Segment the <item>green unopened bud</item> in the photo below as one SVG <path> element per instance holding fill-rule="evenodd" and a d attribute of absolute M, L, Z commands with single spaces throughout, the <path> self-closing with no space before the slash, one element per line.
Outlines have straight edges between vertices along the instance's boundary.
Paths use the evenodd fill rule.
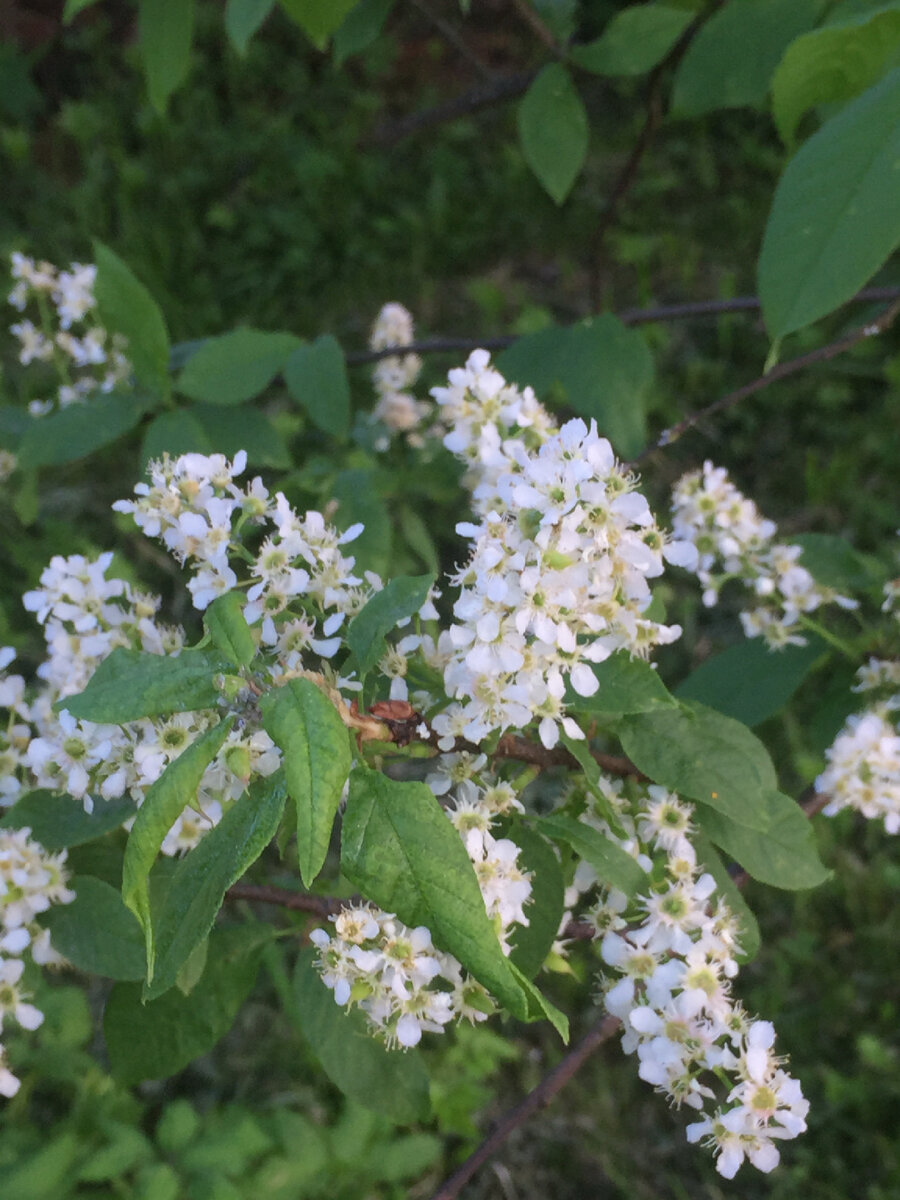
<path fill-rule="evenodd" d="M 244 745 L 233 745 L 226 750 L 225 761 L 228 768 L 237 778 L 245 782 L 249 780 L 251 772 L 251 760 L 249 750 Z"/>
<path fill-rule="evenodd" d="M 539 509 L 531 509 L 526 509 L 519 513 L 517 520 L 518 526 L 523 535 L 533 540 L 540 528 L 542 514 Z"/>
<path fill-rule="evenodd" d="M 368 998 L 373 992 L 373 988 L 366 980 L 359 979 L 353 984 L 350 995 L 350 1003 L 358 1003 Z"/>
<path fill-rule="evenodd" d="M 228 702 L 234 701 L 246 687 L 246 682 L 242 677 L 233 675 L 223 674 L 217 675 L 214 682 L 217 689 Z"/>
<path fill-rule="evenodd" d="M 560 570 L 573 565 L 575 561 L 572 557 L 557 550 L 551 549 L 543 553 L 542 560 L 543 565 L 555 570 Z"/>

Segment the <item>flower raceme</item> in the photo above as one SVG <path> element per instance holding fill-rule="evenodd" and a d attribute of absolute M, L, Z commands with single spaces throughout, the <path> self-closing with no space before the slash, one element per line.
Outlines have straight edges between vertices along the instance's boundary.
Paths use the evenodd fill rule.
<path fill-rule="evenodd" d="M 456 591 L 450 628 L 439 630 L 433 587 L 423 605 L 387 630 L 373 670 L 380 693 L 424 716 L 411 735 L 440 748 L 427 781 L 462 840 L 501 952 L 509 954 L 516 928 L 529 925 L 533 882 L 505 817 L 524 811 L 527 776 L 492 766 L 478 748 L 500 734 L 532 732 L 547 750 L 565 736 L 585 740 L 572 698 L 593 696 L 599 686 L 594 667 L 619 650 L 643 658 L 681 633 L 649 616 L 652 584 L 668 562 L 694 568 L 699 558 L 691 537 L 672 537 L 659 527 L 632 474 L 622 467 L 592 422 L 556 423 L 531 390 L 514 387 L 478 351 L 433 394 L 445 430 L 444 445 L 466 463 L 474 517 L 457 528 L 467 544 L 466 560 L 449 580 Z M 54 558 L 24 602 L 44 629 L 48 652 L 32 696 L 17 676 L 0 676 L 0 699 L 10 715 L 1 751 L 9 768 L 2 795 L 7 805 L 34 785 L 67 792 L 90 811 L 93 797 L 129 797 L 139 806 L 170 764 L 228 713 L 236 722 L 199 782 L 197 808 L 180 814 L 162 843 L 163 854 L 183 853 L 219 822 L 254 779 L 277 772 L 284 756 L 261 724 L 260 697 L 294 678 L 314 682 L 359 737 L 355 753 L 364 759 L 363 732 L 378 719 L 354 711 L 362 684 L 347 628 L 384 586 L 379 576 L 358 569 L 351 547 L 362 526 L 339 530 L 321 511 L 297 512 L 283 493 L 270 493 L 259 477 L 243 483 L 247 455 L 189 454 L 149 463 L 149 480 L 114 506 L 181 563 L 195 610 L 205 613 L 225 593 L 237 593 L 251 640 L 252 661 L 220 684 L 220 701 L 204 709 L 101 726 L 75 717 L 64 704 L 118 648 L 176 658 L 188 651 L 183 630 L 159 622 L 160 601 L 111 576 L 112 556 Z M 581 796 L 585 819 L 650 872 L 654 883 L 636 900 L 605 890 L 587 913 L 607 968 L 606 1005 L 624 1021 L 626 1050 L 637 1053 L 643 1078 L 704 1115 L 699 1136 L 713 1139 L 723 1175 L 746 1157 L 765 1170 L 775 1163 L 774 1141 L 800 1131 L 806 1104 L 771 1052 L 770 1026 L 749 1020 L 731 996 L 738 944 L 737 924 L 692 850 L 690 808 L 662 789 L 635 790 L 601 780 L 601 804 Z M 338 1004 L 358 1006 L 378 1036 L 406 1048 L 458 1018 L 481 1022 L 492 1006 L 482 986 L 421 927 L 409 928 L 394 914 L 364 903 L 346 907 L 329 930 L 313 933 L 323 977 Z M 385 316 L 380 344 L 403 346 L 412 336 L 397 312 Z M 383 380 L 412 384 L 412 367 L 399 355 Z M 582 862 L 570 889 L 576 897 L 598 883 Z M 732 1081 L 716 1109 L 707 1074 Z"/>

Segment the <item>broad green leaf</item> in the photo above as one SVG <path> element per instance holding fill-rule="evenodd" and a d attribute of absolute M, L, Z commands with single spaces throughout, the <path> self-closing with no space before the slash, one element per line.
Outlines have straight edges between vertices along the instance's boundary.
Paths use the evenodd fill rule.
<path fill-rule="evenodd" d="M 703 25 L 681 62 L 673 85 L 672 110 L 676 116 L 690 117 L 721 108 L 749 106 L 758 108 L 764 103 L 772 76 L 786 48 L 794 39 L 815 26 L 827 0 L 730 0 Z"/>
<path fill-rule="evenodd" d="M 793 536 L 791 542 L 802 547 L 800 562 L 820 584 L 851 596 L 858 591 L 874 588 L 880 589 L 886 578 L 885 563 L 857 551 L 849 541 L 838 536 L 818 533 L 807 533 Z"/>
<path fill-rule="evenodd" d="M 364 532 L 355 539 L 345 552 L 355 557 L 357 574 L 361 570 L 372 570 L 383 577 L 387 574 L 391 561 L 392 535 L 391 518 L 377 488 L 377 473 L 372 469 L 354 468 L 339 472 L 334 481 L 332 496 L 339 504 L 334 519 L 338 529 L 345 530 L 360 522 L 364 525 Z"/>
<path fill-rule="evenodd" d="M 414 509 L 407 507 L 400 509 L 399 518 L 400 528 L 404 538 L 409 546 L 422 561 L 428 571 L 437 576 L 440 571 L 440 563 L 435 545 L 426 523 Z"/>
<path fill-rule="evenodd" d="M 143 468 L 150 460 L 160 460 L 165 452 L 174 457 L 191 452 L 210 454 L 214 449 L 209 435 L 200 423 L 193 410 L 181 409 L 160 412 L 147 427 L 141 449 L 140 464 Z"/>
<path fill-rule="evenodd" d="M 897 202 L 897 164 L 900 159 L 900 67 L 896 69 L 824 124 L 801 148 L 788 165 L 776 189 L 765 232 L 758 268 L 759 290 L 766 326 L 774 339 L 807 326 L 851 298 L 863 286 L 900 243 L 900 206 Z"/>
<path fill-rule="evenodd" d="M 327 855 L 334 821 L 352 761 L 348 732 L 334 704 L 313 682 L 307 679 L 293 679 L 283 686 L 272 689 L 261 698 L 260 705 L 265 730 L 283 752 L 284 770 L 288 790 L 295 804 L 298 855 L 301 877 L 305 886 L 310 887 L 321 870 Z"/>
<path fill-rule="evenodd" d="M 776 789 L 763 792 L 763 803 L 742 814 L 727 815 L 704 804 L 699 805 L 695 811 L 696 820 L 705 834 L 756 879 L 771 886 L 791 890 L 801 890 L 817 886 L 829 878 L 831 873 L 822 863 L 819 857 L 812 825 L 796 802 Z"/>
<path fill-rule="evenodd" d="M 3 1186 L 6 1195 L 17 1200 L 53 1200 L 66 1195 L 66 1186 L 71 1180 L 74 1165 L 82 1156 L 84 1151 L 83 1138 L 71 1130 L 54 1136 L 48 1129 L 48 1140 L 33 1155 L 4 1169 Z"/>
<path fill-rule="evenodd" d="M 633 658 L 625 649 L 616 652 L 603 662 L 592 667 L 599 684 L 598 690 L 590 697 L 581 696 L 568 686 L 565 698 L 565 704 L 576 712 L 590 713 L 595 712 L 613 715 L 641 713 L 674 706 L 675 701 L 652 666 L 644 660 Z"/>
<path fill-rule="evenodd" d="M 224 454 L 232 460 L 239 450 L 246 451 L 248 467 L 287 469 L 292 465 L 291 455 L 283 437 L 271 420 L 252 406 L 225 407 L 221 405 L 196 403 L 188 410 L 188 414 L 201 430 L 211 449 Z"/>
<path fill-rule="evenodd" d="M 553 840 L 562 841 L 571 846 L 596 872 L 602 884 L 619 890 L 630 896 L 650 887 L 647 875 L 630 855 L 599 831 L 583 822 L 571 817 L 554 814 L 539 820 L 537 828 Z"/>
<path fill-rule="evenodd" d="M 737 957 L 739 962 L 746 963 L 755 958 L 760 948 L 761 938 L 758 922 L 742 894 L 713 845 L 700 829 L 694 829 L 689 838 L 696 851 L 701 864 L 715 879 L 718 892 L 740 923 L 740 944 L 741 952 Z"/>
<path fill-rule="evenodd" d="M 280 0 L 281 6 L 288 14 L 303 30 L 317 48 L 323 49 L 331 35 L 339 29 L 348 13 L 354 6 L 357 0 Z"/>
<path fill-rule="evenodd" d="M 90 842 L 121 826 L 136 810 L 130 796 L 108 801 L 98 797 L 93 800 L 93 813 L 87 813 L 81 802 L 67 795 L 43 790 L 35 790 L 26 794 L 13 806 L 3 811 L 0 827 L 17 829 L 29 827 L 34 839 L 49 851 L 54 852 Z"/>
<path fill-rule="evenodd" d="M 98 392 L 86 399 L 85 403 L 74 404 L 41 418 L 33 420 L 24 432 L 16 450 L 19 466 L 24 469 L 69 463 L 85 457 L 118 439 L 137 425 L 146 411 L 146 406 L 132 395 L 125 393 L 103 394 Z"/>
<path fill-rule="evenodd" d="M 365 676 L 381 658 L 387 649 L 385 636 L 394 629 L 399 621 L 411 617 L 422 607 L 434 582 L 434 575 L 400 576 L 393 579 L 370 599 L 364 607 L 348 624 L 346 634 L 347 645 L 355 656 L 361 677 Z"/>
<path fill-rule="evenodd" d="M 77 1176 L 78 1182 L 99 1183 L 115 1179 L 155 1157 L 154 1147 L 149 1139 L 134 1125 L 109 1120 L 103 1123 L 103 1132 L 107 1142 L 92 1153 L 78 1168 Z"/>
<path fill-rule="evenodd" d="M 613 314 L 604 314 L 568 328 L 552 328 L 524 336 L 497 357 L 497 367 L 506 377 L 522 386 L 530 384 L 541 398 L 555 396 L 583 417 L 596 419 L 599 433 L 609 439 L 619 454 L 627 458 L 637 453 L 646 442 L 646 405 L 653 379 L 653 360 L 645 340 L 639 332 L 629 329 Z"/>
<path fill-rule="evenodd" d="M 212 933 L 206 968 L 198 984 L 187 998 L 175 987 L 156 1000 L 144 1003 L 140 983 L 121 983 L 114 986 L 107 999 L 104 1017 L 104 1032 L 112 1073 L 125 1084 L 130 1085 L 146 1079 L 163 1079 L 178 1072 L 194 1059 L 208 1052 L 231 1028 L 238 1011 L 254 985 L 258 971 L 261 951 L 273 931 L 257 925 L 247 925 Z"/>
<path fill-rule="evenodd" d="M 890 8 L 842 25 L 829 25 L 799 37 L 787 49 L 772 80 L 772 111 L 780 135 L 787 145 L 792 145 L 798 123 L 808 110 L 818 105 L 850 100 L 878 81 L 887 67 L 896 63 L 895 56 L 900 43 L 900 8 Z"/>
<path fill-rule="evenodd" d="M 97 272 L 95 291 L 99 319 L 105 328 L 123 335 L 127 340 L 126 354 L 132 365 L 136 382 L 160 398 L 167 399 L 170 389 L 168 369 L 169 353 L 169 337 L 163 316 L 155 300 L 122 259 L 96 238 L 93 243 Z"/>
<path fill-rule="evenodd" d="M 333 992 L 324 986 L 314 965 L 315 951 L 309 948 L 299 954 L 293 980 L 293 995 L 297 1005 L 290 1013 L 328 1077 L 349 1098 L 366 1107 L 386 1114 L 397 1122 L 410 1123 L 427 1118 L 429 1112 L 428 1077 L 420 1056 L 415 1049 L 402 1052 L 389 1050 L 373 1036 L 368 1022 L 360 1011 L 345 1009 L 335 1003 Z"/>
<path fill-rule="evenodd" d="M 206 768 L 216 756 L 231 729 L 233 718 L 229 718 L 200 735 L 180 756 L 170 763 L 148 791 L 130 833 L 124 858 L 122 893 L 125 904 L 137 917 L 143 927 L 147 954 L 147 983 L 152 982 L 155 959 L 154 935 L 151 920 L 148 878 L 163 841 L 174 823 L 187 806 L 196 800 L 197 790 Z"/>
<path fill-rule="evenodd" d="M 158 113 L 164 114 L 169 97 L 185 80 L 189 71 L 194 19 L 194 0 L 139 0 L 139 22 L 140 48 L 150 101 Z"/>
<path fill-rule="evenodd" d="M 216 405 L 237 405 L 254 398 L 264 391 L 284 368 L 291 354 L 301 342 L 294 334 L 266 332 L 248 328 L 240 328 L 229 333 L 209 339 L 192 355 L 178 377 L 176 387 L 179 392 L 194 399 Z"/>
<path fill-rule="evenodd" d="M 360 0 L 348 14 L 339 29 L 335 32 L 332 43 L 332 52 L 335 65 L 341 67 L 347 58 L 364 50 L 376 40 L 380 35 L 387 17 L 394 6 L 396 0 Z"/>
<path fill-rule="evenodd" d="M 63 23 L 68 24 L 82 11 L 96 4 L 99 0 L 66 0 L 65 6 L 63 12 Z"/>
<path fill-rule="evenodd" d="M 249 42 L 264 22 L 274 7 L 276 0 L 226 0 L 225 15 L 225 27 L 229 40 L 239 55 L 245 56 Z"/>
<path fill-rule="evenodd" d="M 275 835 L 284 807 L 286 792 L 283 775 L 279 772 L 269 777 L 256 779 L 250 789 L 227 810 L 222 818 L 178 864 L 171 878 L 155 924 L 156 962 L 152 984 L 146 988 L 146 995 L 152 1000 L 172 987 L 191 955 L 206 939 L 222 904 L 226 890 L 240 878 L 257 859 Z"/>
<path fill-rule="evenodd" d="M 124 905 L 120 893 L 106 882 L 90 876 L 75 876 L 70 885 L 76 893 L 76 899 L 68 905 L 55 905 L 40 918 L 40 923 L 49 930 L 53 947 L 81 971 L 118 980 L 138 980 L 143 978 L 146 970 L 144 940 L 141 928 L 134 916 Z"/>
<path fill-rule="evenodd" d="M 565 1044 L 569 1042 L 569 1025 L 568 1018 L 540 992 L 536 986 L 519 968 L 514 961 L 509 961 L 509 967 L 512 975 L 525 997 L 528 1021 L 549 1020 Z"/>
<path fill-rule="evenodd" d="M 541 834 L 518 821 L 503 831 L 503 835 L 510 838 L 520 849 L 518 862 L 521 869 L 530 874 L 532 889 L 531 900 L 525 910 L 529 925 L 515 925 L 509 939 L 512 946 L 511 960 L 528 979 L 534 978 L 543 964 L 557 935 L 564 908 L 564 884 L 561 866 L 556 852 Z"/>
<path fill-rule="evenodd" d="M 566 68 L 557 62 L 544 67 L 528 89 L 518 109 L 518 130 L 524 157 L 541 184 L 558 206 L 565 200 L 583 166 L 588 149 L 589 127 L 585 108 Z"/>
<path fill-rule="evenodd" d="M 229 669 L 229 661 L 216 653 L 191 649 L 183 651 L 176 657 L 117 647 L 98 667 L 83 692 L 60 699 L 55 707 L 69 712 L 76 718 L 102 724 L 122 724 L 143 718 L 216 707 L 220 696 L 214 682 L 217 674 Z"/>
<path fill-rule="evenodd" d="M 584 69 L 601 75 L 618 76 L 642 75 L 655 67 L 668 53 L 694 16 L 688 9 L 657 3 L 647 3 L 628 7 L 616 14 L 605 28 L 601 37 L 587 44 L 575 47 L 571 53 L 571 59 Z"/>
<path fill-rule="evenodd" d="M 765 808 L 764 794 L 778 788 L 774 768 L 764 745 L 742 724 L 701 705 L 683 703 L 677 708 L 625 717 L 618 730 L 625 753 L 638 768 L 653 780 L 694 800 L 701 801 L 736 819 L 748 819 Z"/>
<path fill-rule="evenodd" d="M 349 430 L 351 405 L 350 390 L 343 353 L 337 340 L 331 334 L 323 334 L 312 343 L 298 346 L 289 357 L 284 368 L 285 381 L 290 395 L 301 404 L 315 425 L 324 432 L 338 438 L 345 438 Z"/>
<path fill-rule="evenodd" d="M 253 634 L 243 614 L 243 608 L 246 602 L 245 596 L 239 592 L 227 592 L 217 597 L 206 609 L 203 616 L 203 623 L 210 635 L 217 651 L 236 667 L 248 667 L 255 656 L 257 647 Z"/>
<path fill-rule="evenodd" d="M 708 659 L 678 686 L 675 693 L 680 699 L 697 701 L 749 726 L 756 726 L 776 713 L 788 702 L 807 676 L 815 663 L 827 649 L 819 639 L 813 638 L 804 646 L 790 645 L 778 650 L 771 650 L 762 638 L 745 639 Z"/>
<path fill-rule="evenodd" d="M 528 1003 L 512 974 L 487 914 L 475 873 L 461 840 L 428 786 L 421 783 L 400 783 L 358 764 L 351 774 L 349 795 L 343 821 L 341 866 L 345 875 L 366 897 L 410 926 L 427 925 L 437 946 L 450 953 L 501 1002 L 523 1020 L 528 1018 Z"/>

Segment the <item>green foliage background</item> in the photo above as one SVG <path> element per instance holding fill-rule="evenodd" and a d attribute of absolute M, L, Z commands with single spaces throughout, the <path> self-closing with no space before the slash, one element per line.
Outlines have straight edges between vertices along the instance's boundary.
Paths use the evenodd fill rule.
<path fill-rule="evenodd" d="M 779 56 L 761 42 L 747 57 L 767 78 L 736 80 L 723 108 L 680 89 L 604 239 L 598 270 L 586 270 L 611 189 L 645 121 L 646 75 L 577 76 L 591 134 L 584 169 L 562 207 L 541 188 L 517 139 L 516 103 L 500 104 L 391 142 L 379 129 L 479 81 L 478 71 L 426 14 L 448 21 L 482 63 L 502 72 L 537 69 L 547 50 L 511 4 L 475 3 L 465 22 L 452 2 L 397 6 L 382 37 L 338 68 L 279 8 L 240 56 L 226 40 L 220 5 L 199 3 L 189 74 L 161 114 L 146 98 L 132 7 L 101 3 L 64 27 L 58 11 L 16 4 L 13 34 L 0 48 L 0 255 L 17 248 L 61 264 L 89 260 L 97 237 L 125 261 L 158 301 L 176 345 L 246 326 L 312 338 L 331 333 L 345 350 L 364 349 L 368 327 L 382 302 L 398 298 L 414 312 L 421 336 L 528 334 L 604 311 L 754 293 L 763 227 L 787 156 L 764 100 Z M 70 980 L 34 982 L 48 1022 L 39 1046 L 13 1040 L 14 1062 L 38 1080 L 0 1113 L 0 1177 L 9 1200 L 117 1195 L 142 1200 L 425 1196 L 503 1109 L 534 1084 L 559 1051 L 549 1029 L 461 1030 L 429 1049 L 434 1119 L 408 1128 L 345 1099 L 318 1073 L 314 1052 L 291 1021 L 292 987 L 272 943 L 256 990 L 226 1040 L 169 1082 L 127 1089 L 96 1062 L 92 1018 L 102 1002 L 102 984 L 85 993 Z M 750 890 L 763 932 L 763 952 L 740 978 L 746 1006 L 774 1020 L 812 1105 L 809 1134 L 791 1145 L 776 1176 L 740 1178 L 742 1197 L 888 1200 L 900 1192 L 900 1070 L 895 933 L 900 924 L 900 868 L 892 841 L 844 816 L 818 833 L 833 879 L 811 894 Z M 789 535 L 802 530 L 844 535 L 863 551 L 890 553 L 896 527 L 900 424 L 899 361 L 878 341 L 770 388 L 673 445 L 646 470 L 646 488 L 656 509 L 680 473 L 713 456 Z M 612 1043 L 578 1077 L 555 1108 L 520 1131 L 465 1195 L 650 1198 L 733 1195 Z M 264 407 L 299 466 L 284 486 L 309 505 L 331 497 L 369 496 L 371 566 L 414 574 L 454 562 L 455 469 L 439 461 L 424 480 L 402 454 L 379 461 L 361 436 L 340 445 L 299 411 L 279 382 Z M 52 553 L 107 548 L 109 502 L 127 492 L 142 463 L 138 439 L 36 478 L 4 502 L 15 537 L 4 544 L 0 634 L 34 659 L 39 647 L 18 603 Z M 769 345 L 757 315 L 737 314 L 644 326 L 656 369 L 646 406 L 656 431 L 761 373 Z M 811 719 L 815 697 L 807 691 L 761 733 L 789 765 L 784 787 L 808 784 L 846 710 Z M 737 637 L 736 621 L 667 583 L 669 605 L 684 614 L 685 638 L 661 656 L 663 674 L 674 680 Z M 783 357 L 816 348 L 867 317 L 846 308 L 785 338 Z M 624 5 L 595 2 L 578 13 L 578 40 L 590 44 Z M 119 881 L 90 847 L 71 852 L 74 868 Z M 350 370 L 354 412 L 372 407 L 367 368 Z M 565 36 L 574 4 L 534 5 Z M 459 355 L 429 357 L 425 379 L 435 384 Z M 175 580 L 156 562 L 145 564 L 148 581 L 172 593 Z M 423 536 L 408 513 L 426 504 L 439 513 Z M 801 35 L 830 9 L 820 3 L 794 29 Z M 553 996 L 562 1007 L 579 983 L 560 979 Z M 17 394 L 17 366 L 9 360 L 3 386 Z M 890 260 L 876 282 L 900 282 Z M 841 4 L 850 17 L 874 6 Z"/>

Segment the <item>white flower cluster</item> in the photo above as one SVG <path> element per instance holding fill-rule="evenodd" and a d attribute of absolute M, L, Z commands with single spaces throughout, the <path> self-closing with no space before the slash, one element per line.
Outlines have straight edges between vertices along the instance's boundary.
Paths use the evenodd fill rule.
<path fill-rule="evenodd" d="M 641 656 L 681 635 L 680 627 L 660 624 L 645 615 L 652 598 L 648 580 L 663 574 L 663 559 L 691 565 L 697 558 L 692 546 L 669 541 L 656 524 L 645 498 L 635 490 L 636 480 L 617 463 L 609 442 L 576 418 L 557 431 L 529 389 L 520 393 L 490 366 L 486 351 L 475 351 L 463 369 L 450 372 L 450 386 L 434 393 L 452 430 L 444 444 L 470 464 L 478 522 L 458 525 L 457 531 L 472 541 L 471 556 L 454 580 L 461 588 L 448 638 L 453 653 L 443 675 L 447 694 L 459 701 L 433 721 L 446 749 L 459 735 L 479 744 L 491 731 L 522 727 L 537 719 L 542 743 L 552 749 L 562 730 L 573 739 L 583 736 L 577 724 L 564 714 L 566 685 L 582 696 L 591 696 L 599 686 L 592 667 L 620 648 Z"/>
<path fill-rule="evenodd" d="M 900 833 L 900 737 L 888 714 L 899 706 L 896 694 L 892 701 L 850 716 L 826 753 L 827 767 L 814 782 L 816 791 L 830 798 L 823 812 L 831 817 L 846 808 L 853 808 L 869 819 L 883 819 L 886 831 L 893 834 Z"/>
<path fill-rule="evenodd" d="M 418 1044 L 424 1032 L 439 1032 L 453 1019 L 483 1021 L 493 1008 L 484 987 L 465 973 L 457 959 L 434 948 L 428 927 L 408 928 L 390 914 L 367 905 L 345 908 L 336 918 L 333 936 L 321 928 L 309 935 L 319 950 L 318 967 L 326 986 L 333 990 L 336 1004 L 360 1007 L 376 1034 L 392 1044 L 408 1047 Z M 437 796 L 452 794 L 454 807 L 446 813 L 462 838 L 478 879 L 487 912 L 492 921 L 504 953 L 510 954 L 509 937 L 515 926 L 529 924 L 523 909 L 531 897 L 530 877 L 517 864 L 519 848 L 510 838 L 495 838 L 490 830 L 500 815 L 522 810 L 514 785 L 485 775 L 486 757 L 465 753 L 444 755 L 427 781 Z"/>
<path fill-rule="evenodd" d="M 674 535 L 695 544 L 699 557 L 696 574 L 703 587 L 703 601 L 706 606 L 714 606 L 725 583 L 735 578 L 752 591 L 758 603 L 739 614 L 746 637 L 762 636 L 771 647 L 806 644 L 806 638 L 798 628 L 803 616 L 831 602 L 845 608 L 856 608 L 856 602 L 818 584 L 807 569 L 798 562 L 803 548 L 776 540 L 776 523 L 761 516 L 755 504 L 741 493 L 729 479 L 726 470 L 706 461 L 702 470 L 688 473 L 674 486 L 672 504 Z"/>
<path fill-rule="evenodd" d="M 185 644 L 182 630 L 158 624 L 154 618 L 160 600 L 135 591 L 124 580 L 106 577 L 113 557 L 108 552 L 92 562 L 81 556 L 55 557 L 40 577 L 41 586 L 24 596 L 25 605 L 44 626 L 48 657 L 36 671 L 44 686 L 29 704 L 23 677 L 0 675 L 0 707 L 8 709 L 7 733 L 0 743 L 0 802 L 11 805 L 23 791 L 38 787 L 68 793 L 91 812 L 96 795 L 109 800 L 129 795 L 138 805 L 168 764 L 220 717 L 214 709 L 139 720 L 123 725 L 100 725 L 76 719 L 64 708 L 55 713 L 54 703 L 82 690 L 100 663 L 118 646 L 159 654 L 178 654 Z M 251 775 L 269 775 L 280 766 L 280 754 L 264 730 L 233 729 L 201 780 L 196 810 L 186 810 L 176 821 L 163 843 L 163 853 L 171 855 L 191 849 L 244 791 Z M 0 652 L 0 669 L 8 666 L 15 654 L 8 648 Z"/>
<path fill-rule="evenodd" d="M 50 854 L 31 838 L 29 828 L 16 830 L 0 830 L 0 1032 L 10 1018 L 29 1031 L 37 1029 L 44 1019 L 41 1011 L 29 1002 L 29 995 L 21 986 L 26 952 L 36 965 L 51 965 L 62 961 L 50 944 L 49 933 L 37 924 L 36 917 L 55 904 L 67 904 L 76 897 L 66 885 L 65 852 Z M 0 1096 L 10 1098 L 18 1092 L 20 1082 L 8 1067 L 4 1048 L 0 1042 Z"/>
<path fill-rule="evenodd" d="M 770 1022 L 752 1019 L 731 996 L 731 981 L 737 973 L 738 923 L 724 901 L 715 897 L 716 883 L 710 874 L 700 872 L 690 839 L 692 807 L 657 785 L 645 787 L 635 802 L 628 800 L 623 782 L 602 779 L 583 818 L 632 855 L 659 882 L 630 905 L 623 893 L 607 890 L 586 916 L 598 933 L 602 958 L 610 970 L 604 982 L 606 1008 L 624 1023 L 623 1050 L 638 1054 L 640 1077 L 678 1104 L 703 1112 L 702 1119 L 686 1127 L 689 1142 L 702 1140 L 716 1152 L 718 1173 L 732 1179 L 745 1158 L 766 1173 L 780 1161 L 777 1141 L 795 1137 L 804 1130 L 809 1103 L 773 1051 L 774 1029 Z M 582 891 L 596 881 L 589 867 L 580 865 L 575 887 Z M 717 1101 L 715 1081 L 727 1082 L 728 1091 Z"/>
<path fill-rule="evenodd" d="M 20 343 L 19 360 L 23 366 L 39 361 L 50 364 L 60 381 L 54 398 L 32 399 L 28 411 L 34 416 L 43 416 L 55 409 L 82 402 L 95 391 L 109 392 L 131 374 L 131 365 L 126 355 L 127 343 L 118 333 L 110 336 L 94 317 L 96 268 L 93 264 L 71 263 L 68 270 L 59 270 L 48 262 L 37 262 L 15 251 L 11 257 L 11 271 L 15 284 L 9 296 L 9 303 L 23 315 L 30 306 L 38 324 L 27 316 L 10 326 L 10 330 Z"/>
<path fill-rule="evenodd" d="M 422 359 L 415 353 L 388 355 L 378 361 L 373 370 L 373 382 L 379 399 L 373 415 L 392 434 L 405 434 L 408 445 L 420 448 L 424 443 L 418 430 L 431 414 L 431 406 L 415 397 L 410 390 L 415 384 L 421 371 Z M 369 345 L 371 350 L 378 351 L 408 346 L 414 342 L 413 317 L 403 305 L 393 302 L 384 305 L 380 311 L 370 334 Z M 387 438 L 375 447 L 383 451 L 390 444 Z"/>

